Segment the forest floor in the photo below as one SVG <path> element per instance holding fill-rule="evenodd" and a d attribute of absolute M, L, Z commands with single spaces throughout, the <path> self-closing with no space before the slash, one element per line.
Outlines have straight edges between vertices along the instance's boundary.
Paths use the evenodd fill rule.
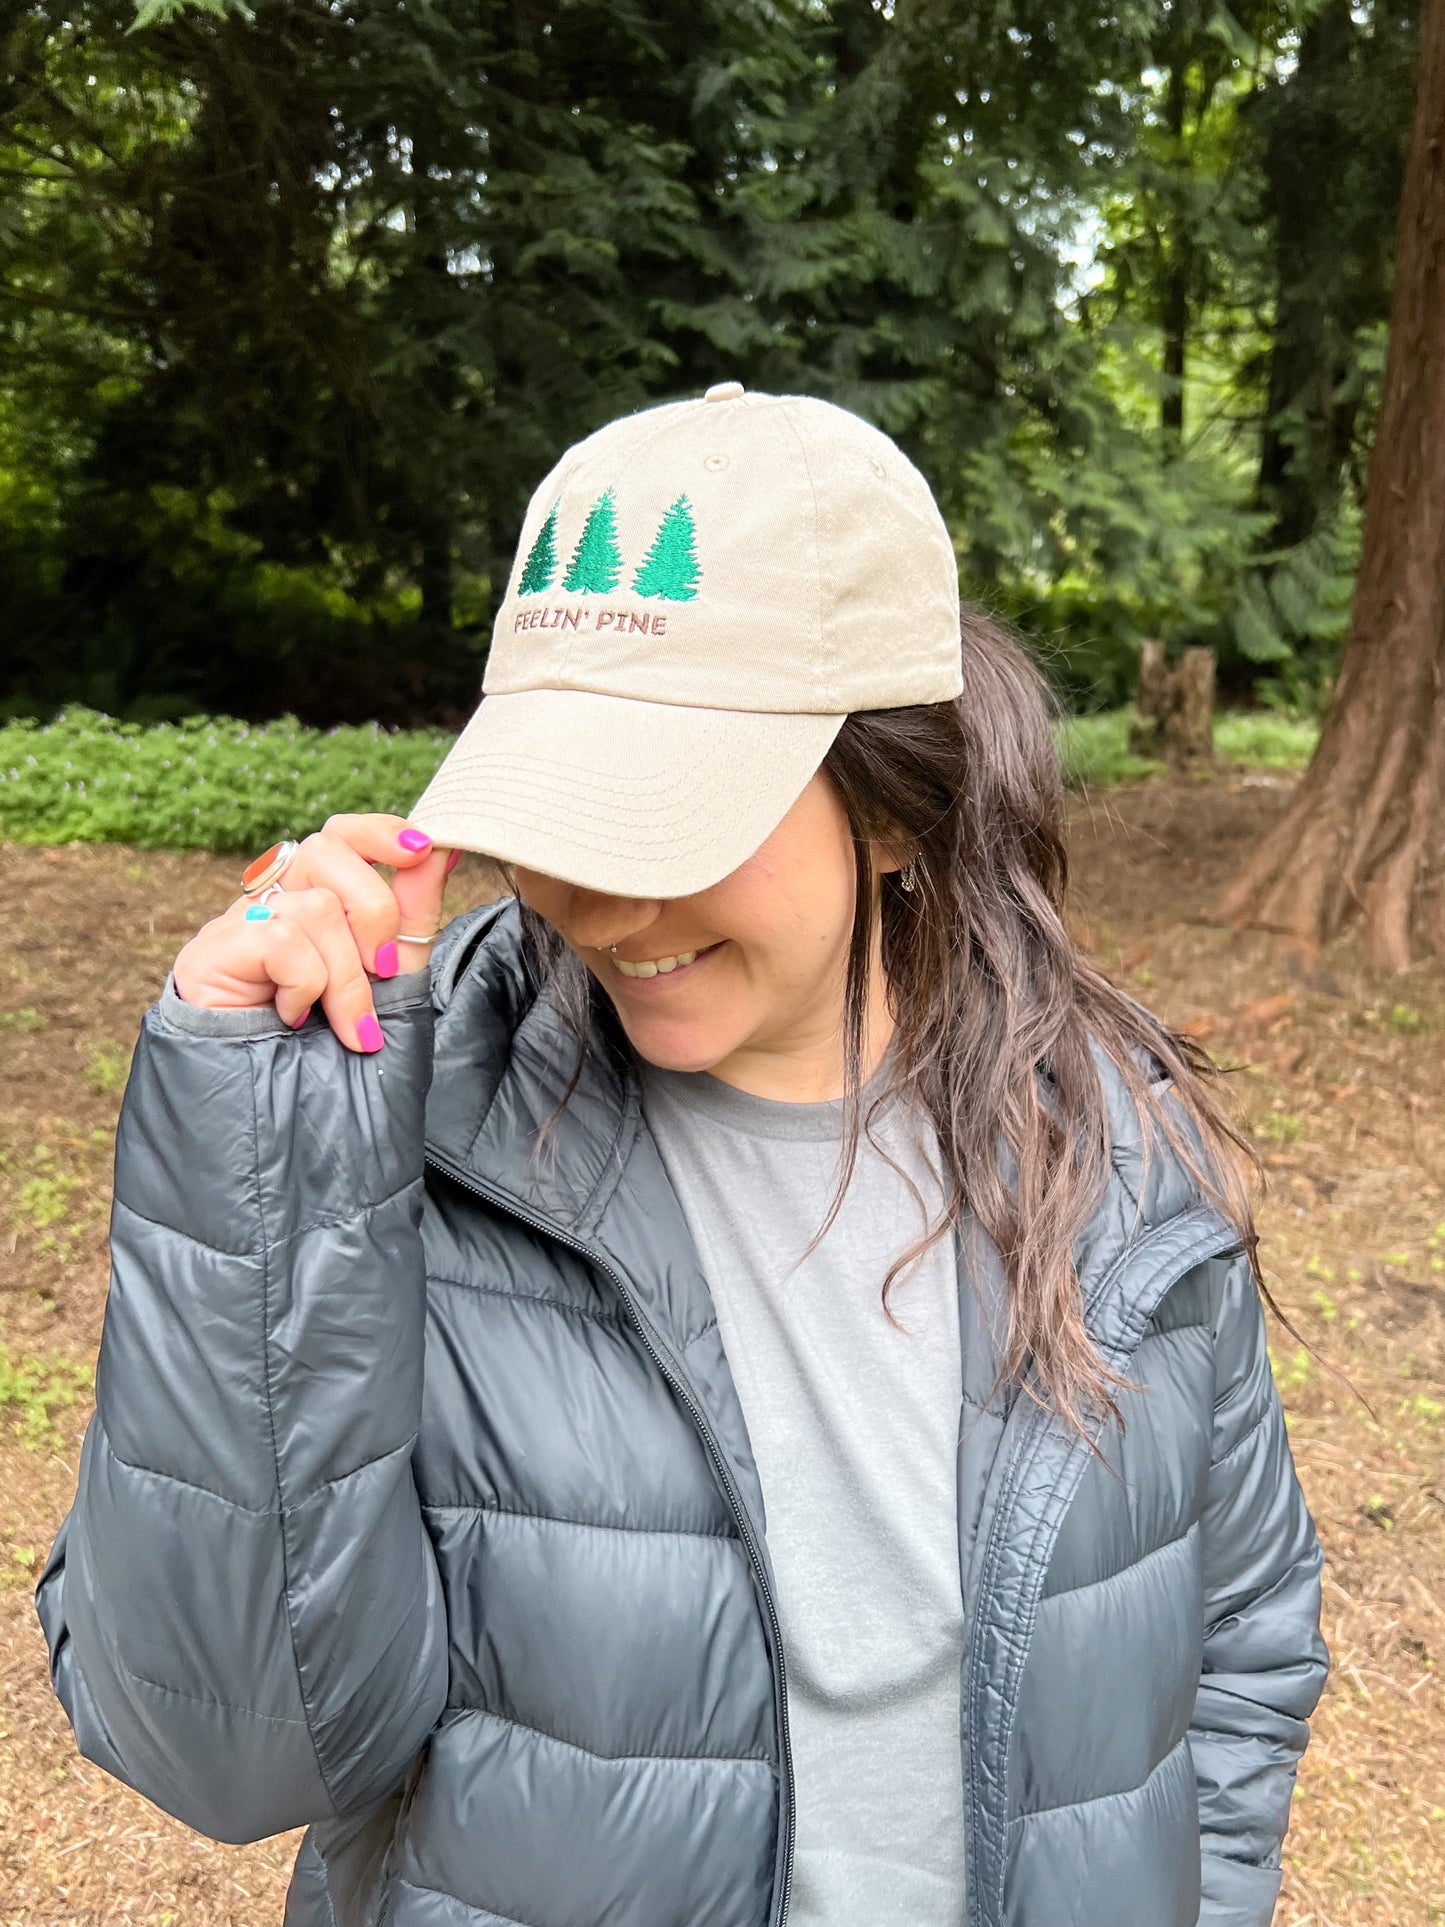
<path fill-rule="evenodd" d="M 1103 968 L 1238 1070 L 1223 1089 L 1268 1168 L 1262 1220 L 1267 1278 L 1306 1346 L 1276 1324 L 1272 1345 L 1298 1463 L 1328 1555 L 1324 1612 L 1334 1671 L 1299 1782 L 1279 1927 L 1420 1927 L 1445 1921 L 1445 979 L 1437 969 L 1388 980 L 1371 975 L 1348 942 L 1310 970 L 1293 969 L 1268 938 L 1215 929 L 1198 920 L 1213 894 L 1279 810 L 1291 778 L 1238 771 L 1196 783 L 1158 777 L 1075 802 L 1076 932 Z M 115 1118 L 136 1025 L 181 941 L 233 894 L 234 861 L 78 846 L 57 850 L 0 846 L 0 889 L 10 906 L 0 957 L 0 1875 L 0 1926 L 278 1927 L 294 1837 L 233 1849 L 197 1838 L 79 1758 L 49 1688 L 31 1588 L 72 1492 L 106 1287 L 104 1242 Z M 453 882 L 452 910 L 480 894 L 482 871 L 464 863 Z"/>

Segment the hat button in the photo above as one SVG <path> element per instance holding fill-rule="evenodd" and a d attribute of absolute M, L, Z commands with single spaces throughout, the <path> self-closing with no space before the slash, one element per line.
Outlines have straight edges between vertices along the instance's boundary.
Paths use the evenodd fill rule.
<path fill-rule="evenodd" d="M 731 401 L 741 398 L 745 392 L 744 385 L 738 380 L 729 380 L 712 386 L 707 389 L 703 398 L 707 402 L 722 402 Z"/>

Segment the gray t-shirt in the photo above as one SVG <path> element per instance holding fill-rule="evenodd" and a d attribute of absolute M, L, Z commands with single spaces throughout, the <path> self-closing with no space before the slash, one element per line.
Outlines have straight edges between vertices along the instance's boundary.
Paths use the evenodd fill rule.
<path fill-rule="evenodd" d="M 702 1259 L 758 1464 L 785 1656 L 797 1802 L 792 1927 L 959 1927 L 965 1898 L 959 1714 L 963 1617 L 957 1546 L 956 1451 L 961 1401 L 957 1242 L 948 1234 L 895 1282 L 890 1302 L 903 1332 L 888 1323 L 880 1298 L 886 1270 L 926 1225 L 917 1200 L 864 1136 L 840 1214 L 810 1258 L 786 1275 L 823 1221 L 841 1171 L 844 1102 L 796 1103 L 754 1097 L 713 1076 L 641 1066 L 644 1113 Z M 928 1120 L 895 1102 L 874 1130 L 919 1188 L 931 1222 L 942 1204 L 936 1141 Z M 881 1068 L 865 1089 L 865 1101 L 882 1090 Z"/>

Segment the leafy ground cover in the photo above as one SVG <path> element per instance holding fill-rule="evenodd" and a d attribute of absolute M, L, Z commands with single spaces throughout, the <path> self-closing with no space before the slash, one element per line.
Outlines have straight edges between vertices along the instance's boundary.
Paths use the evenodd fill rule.
<path fill-rule="evenodd" d="M 256 850 L 340 811 L 410 810 L 453 738 L 439 731 L 390 731 L 371 725 L 308 730 L 290 719 L 254 725 L 230 718 L 191 718 L 179 723 L 142 726 L 75 707 L 46 726 L 25 720 L 0 724 L 0 836 L 25 843 L 122 842 L 142 848 L 205 849 L 221 853 Z"/>
<path fill-rule="evenodd" d="M 1103 788 L 1161 773 L 1163 765 L 1157 760 L 1137 755 L 1129 748 L 1129 735 L 1135 712 L 1128 706 L 1110 711 L 1070 717 L 1059 725 L 1057 734 L 1068 780 L 1075 787 Z M 1214 748 L 1219 764 L 1292 771 L 1305 768 L 1319 736 L 1316 722 L 1267 712 L 1221 713 L 1214 723 Z"/>
<path fill-rule="evenodd" d="M 453 739 L 441 731 L 387 731 L 373 726 L 308 729 L 289 719 L 261 726 L 219 716 L 145 727 L 74 707 L 48 725 L 25 720 L 0 723 L 0 837 L 19 843 L 113 842 L 148 848 L 254 851 L 343 811 L 410 810 Z M 1123 709 L 1066 720 L 1058 730 L 1069 780 L 1077 786 L 1104 787 L 1158 773 L 1159 763 L 1132 754 L 1127 744 L 1132 711 Z M 1222 763 L 1295 770 L 1307 764 L 1317 733 L 1315 725 L 1264 713 L 1220 716 L 1215 727 L 1216 752 Z"/>
<path fill-rule="evenodd" d="M 1202 925 L 1200 910 L 1280 809 L 1292 778 L 1257 770 L 1186 782 L 1157 778 L 1074 802 L 1076 933 L 1099 965 L 1237 1069 L 1224 1093 L 1263 1157 L 1268 1183 L 1261 1216 L 1267 1276 L 1298 1337 L 1275 1326 L 1273 1352 L 1298 1462 L 1327 1552 L 1326 1629 L 1335 1665 L 1296 1798 L 1278 1927 L 1440 1927 L 1445 1915 L 1445 1098 L 1438 1073 L 1445 1041 L 1445 986 L 1438 972 L 1378 979 L 1347 944 L 1300 974 L 1268 940 Z M 295 1838 L 235 1849 L 199 1839 L 78 1758 L 50 1689 L 30 1592 L 72 1491 L 103 1307 L 110 1159 L 121 1078 L 126 1049 L 180 942 L 234 893 L 235 859 L 108 847 L 0 848 L 0 886 L 11 911 L 0 950 L 0 1367 L 0 1927 L 275 1927 Z M 450 911 L 481 897 L 485 873 L 467 860 L 452 878 Z"/>

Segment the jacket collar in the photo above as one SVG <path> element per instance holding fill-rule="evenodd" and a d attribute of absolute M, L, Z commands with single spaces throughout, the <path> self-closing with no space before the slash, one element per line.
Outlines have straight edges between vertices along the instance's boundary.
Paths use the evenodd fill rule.
<path fill-rule="evenodd" d="M 588 1051 L 566 1110 L 541 1150 L 533 1153 L 542 1125 L 561 1101 L 577 1061 L 576 1043 L 549 995 L 537 995 L 525 969 L 517 901 L 510 897 L 459 920 L 448 928 L 433 960 L 433 980 L 437 1017 L 433 1078 L 427 1106 L 427 1148 L 440 1162 L 578 1238 L 588 1238 L 621 1174 L 642 1118 L 635 1077 L 598 1050 Z"/>
<path fill-rule="evenodd" d="M 656 1191 L 661 1167 L 643 1121 L 637 1076 L 625 1062 L 595 1048 L 586 1054 L 572 1095 L 544 1150 L 533 1156 L 538 1131 L 561 1099 L 576 1064 L 576 1044 L 549 995 L 537 995 L 524 966 L 518 903 L 509 897 L 455 921 L 443 935 L 432 967 L 437 1020 L 433 1081 L 427 1111 L 427 1148 L 441 1163 L 581 1241 L 594 1238 L 629 1159 L 639 1147 L 650 1191 Z M 1118 1312 L 1116 1287 L 1132 1251 L 1177 1218 L 1196 1226 L 1203 1206 L 1198 1187 L 1171 1147 L 1161 1141 L 1146 1146 L 1136 1106 L 1117 1067 L 1101 1051 L 1095 1054 L 1109 1115 L 1112 1147 L 1111 1179 L 1075 1250 L 1088 1326 L 1107 1345 Z M 998 1280 L 984 1294 L 993 1302 L 987 1323 L 999 1321 Z"/>
<path fill-rule="evenodd" d="M 434 957 L 433 980 L 438 1017 L 427 1119 L 427 1152 L 451 1171 L 585 1245 L 621 1275 L 636 1309 L 705 1414 L 761 1536 L 762 1500 L 743 1415 L 716 1336 L 716 1319 L 710 1291 L 681 1206 L 642 1117 L 640 1087 L 632 1067 L 600 1050 L 588 1051 L 569 1101 L 548 1144 L 557 1155 L 532 1156 L 539 1127 L 559 1102 L 577 1064 L 577 1044 L 552 1002 L 527 983 L 516 904 L 510 901 L 451 927 Z"/>

